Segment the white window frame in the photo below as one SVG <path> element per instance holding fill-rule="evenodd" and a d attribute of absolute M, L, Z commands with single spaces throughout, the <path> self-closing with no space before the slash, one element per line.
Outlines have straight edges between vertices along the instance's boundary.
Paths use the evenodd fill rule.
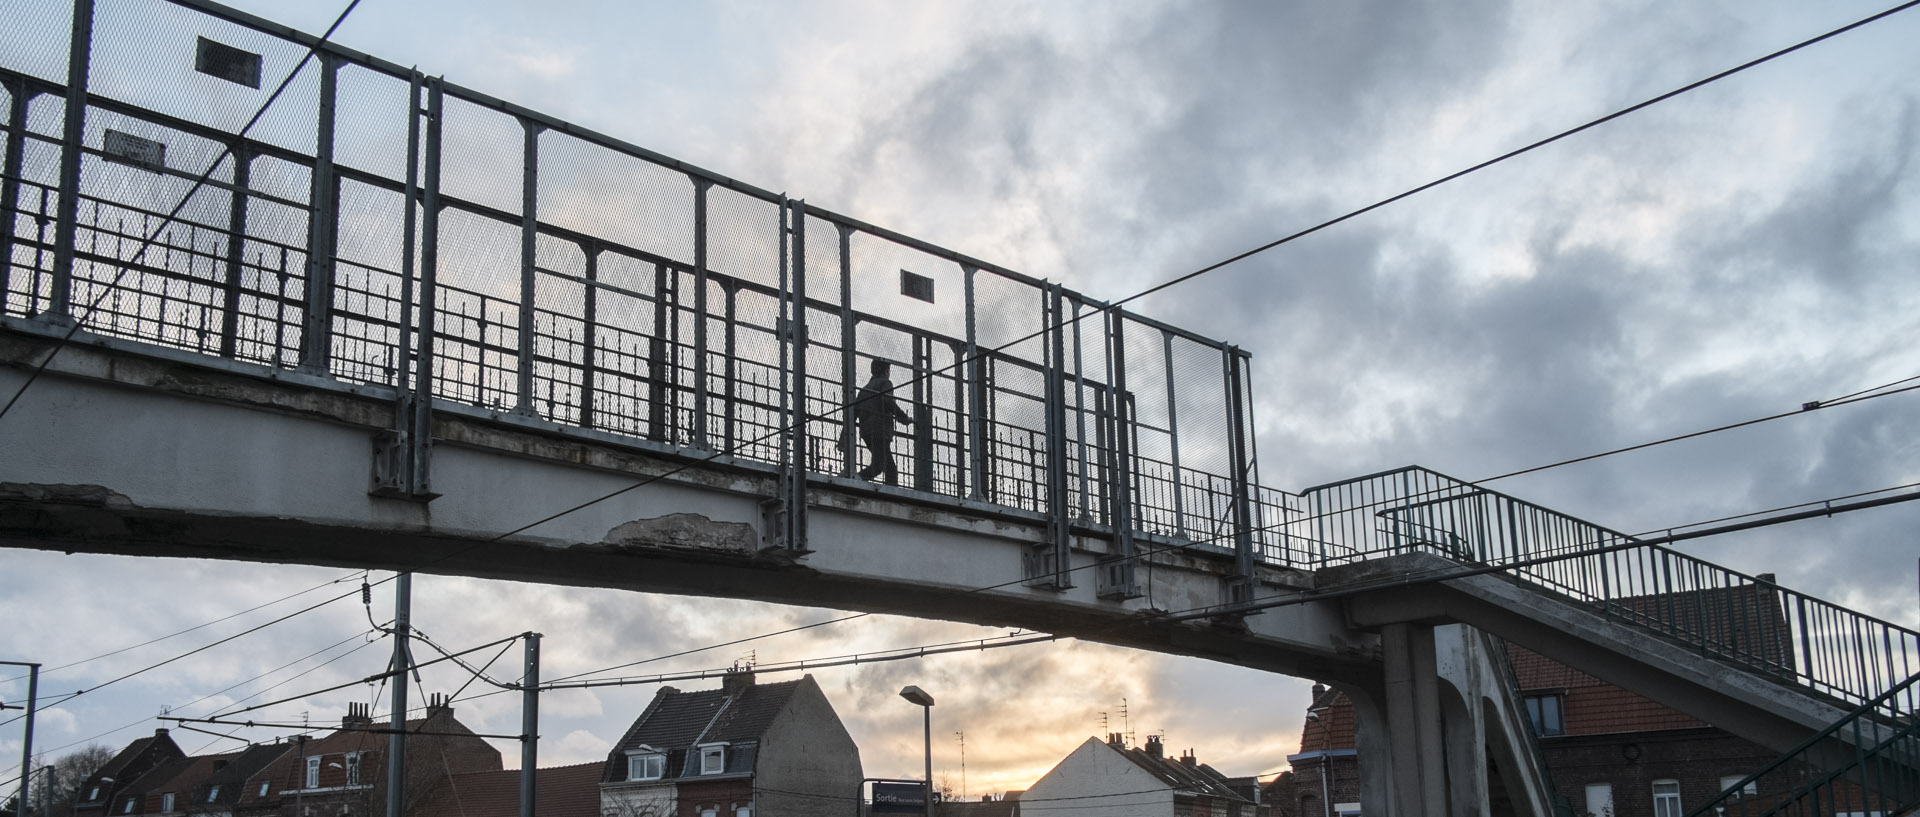
<path fill-rule="evenodd" d="M 1612 783 L 1597 783 L 1585 785 L 1585 813 L 1594 817 L 1615 817 L 1615 809 Z"/>
<path fill-rule="evenodd" d="M 210 787 L 206 802 L 211 803 L 216 801 L 220 790 L 220 784 L 215 784 Z"/>
<path fill-rule="evenodd" d="M 305 771 L 303 788 L 310 790 L 318 788 L 323 756 L 319 755 L 305 757 Z"/>
<path fill-rule="evenodd" d="M 90 792 L 86 800 L 91 802 L 100 800 L 100 786 L 96 785 L 90 789 Z"/>
<path fill-rule="evenodd" d="M 696 747 L 700 763 L 700 775 L 720 774 L 725 772 L 728 743 L 712 743 L 710 744 L 701 744 Z M 711 766 L 709 760 L 715 761 Z"/>
<path fill-rule="evenodd" d="M 362 786 L 362 756 L 366 753 L 357 751 L 345 753 L 343 765 L 346 777 L 346 786 Z"/>
<path fill-rule="evenodd" d="M 1651 782 L 1654 817 L 1682 817 L 1680 785 L 1678 779 L 1659 779 Z"/>
<path fill-rule="evenodd" d="M 267 780 L 263 780 L 260 785 L 257 797 L 263 798 L 269 795 L 271 783 Z"/>
<path fill-rule="evenodd" d="M 125 802 L 121 814 L 130 814 L 134 812 L 137 797 L 129 797 Z"/>
<path fill-rule="evenodd" d="M 162 804 L 161 809 L 162 813 L 174 811 L 175 799 L 175 794 L 170 792 L 162 793 Z"/>
<path fill-rule="evenodd" d="M 752 807 L 751 803 L 742 804 L 736 803 L 732 805 L 733 817 L 752 817 Z"/>
<path fill-rule="evenodd" d="M 644 747 L 640 750 L 628 752 L 628 762 L 627 781 L 642 781 L 659 780 L 665 777 L 666 759 L 664 754 L 653 750 L 649 747 Z M 645 764 L 652 764 L 656 767 L 652 775 L 646 774 Z M 641 769 L 636 773 L 636 763 L 642 764 Z"/>

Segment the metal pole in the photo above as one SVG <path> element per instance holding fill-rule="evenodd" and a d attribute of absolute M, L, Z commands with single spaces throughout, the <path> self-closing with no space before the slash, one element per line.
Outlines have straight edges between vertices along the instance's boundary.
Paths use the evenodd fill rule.
<path fill-rule="evenodd" d="M 443 91 L 442 83 L 438 78 L 428 80 L 427 127 L 423 163 L 424 187 L 421 206 L 419 309 L 417 328 L 413 409 L 410 489 L 421 494 L 430 493 L 431 404 L 434 392 L 434 351 L 437 316 L 437 275 L 439 224 Z"/>
<path fill-rule="evenodd" d="M 335 106 L 337 93 L 338 59 L 324 52 L 319 55 L 320 79 L 317 119 L 316 150 L 311 182 L 307 272 L 300 366 L 310 371 L 324 372 L 328 371 L 331 354 L 332 313 L 337 229 L 337 180 L 334 165 Z"/>
<path fill-rule="evenodd" d="M 539 669 L 539 653 L 541 634 L 529 632 L 522 635 L 525 640 L 525 670 L 522 681 L 523 701 L 522 753 L 520 776 L 520 804 L 519 817 L 534 817 L 537 767 Z"/>
<path fill-rule="evenodd" d="M 1177 408 L 1175 374 L 1173 358 L 1173 335 L 1162 329 L 1165 368 L 1169 438 L 1171 459 L 1172 502 L 1177 536 L 1188 536 L 1184 507 L 1181 467 L 1179 426 Z"/>
<path fill-rule="evenodd" d="M 411 573 L 401 573 L 396 576 L 393 668 L 395 672 L 393 678 L 387 780 L 387 817 L 403 817 L 405 785 L 405 731 L 408 706 L 409 670 L 411 666 L 411 658 L 408 646 L 410 635 L 410 603 Z"/>
<path fill-rule="evenodd" d="M 74 0 L 65 119 L 63 134 L 54 264 L 46 316 L 56 320 L 70 317 L 71 286 L 74 269 L 80 180 L 94 4 L 92 0 Z"/>
<path fill-rule="evenodd" d="M 28 696 L 24 720 L 22 760 L 22 771 L 18 810 L 19 817 L 27 817 L 29 808 L 31 765 L 36 709 L 37 711 L 37 677 L 41 665 L 37 663 L 27 663 L 29 674 Z M 21 665 L 14 662 L 0 662 L 15 665 Z"/>
<path fill-rule="evenodd" d="M 11 102 L 9 113 L 7 145 L 4 160 L 4 169 L 0 169 L 0 216 L 10 225 L 15 223 L 19 213 L 20 186 L 24 144 L 27 131 L 27 108 L 39 92 L 30 91 L 24 79 L 14 79 L 5 83 Z M 0 313 L 4 312 L 11 285 L 15 229 L 0 230 Z M 31 294 L 38 287 L 31 285 L 25 288 L 29 295 L 26 312 L 31 310 Z"/>
<path fill-rule="evenodd" d="M 695 287 L 694 300 L 695 323 L 694 330 L 694 398 L 695 404 L 691 445 L 703 449 L 709 449 L 708 430 L 710 403 L 709 395 L 708 310 L 708 192 L 712 185 L 711 180 L 695 179 L 694 264 Z"/>
<path fill-rule="evenodd" d="M 537 415 L 533 400 L 535 337 L 536 246 L 537 242 L 538 139 L 542 126 L 530 119 L 521 119 L 524 133 L 522 218 L 521 231 L 521 266 L 516 397 L 516 413 Z"/>
<path fill-rule="evenodd" d="M 931 706 L 923 706 L 925 749 L 925 787 L 923 791 L 925 812 L 928 817 L 932 816 L 931 742 L 931 733 L 930 718 Z"/>

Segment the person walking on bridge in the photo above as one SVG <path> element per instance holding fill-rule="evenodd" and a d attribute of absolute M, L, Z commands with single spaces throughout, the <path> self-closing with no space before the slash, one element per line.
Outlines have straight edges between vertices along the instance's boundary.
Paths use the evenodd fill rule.
<path fill-rule="evenodd" d="M 854 403 L 849 407 L 849 413 L 858 430 L 861 441 L 871 457 L 871 462 L 859 471 L 860 479 L 872 481 L 876 475 L 883 475 L 887 484 L 898 485 L 898 474 L 891 448 L 896 433 L 894 424 L 911 425 L 911 419 L 901 408 L 892 395 L 895 386 L 890 378 L 890 363 L 883 359 L 873 359 L 870 365 L 871 379 L 859 389 Z"/>

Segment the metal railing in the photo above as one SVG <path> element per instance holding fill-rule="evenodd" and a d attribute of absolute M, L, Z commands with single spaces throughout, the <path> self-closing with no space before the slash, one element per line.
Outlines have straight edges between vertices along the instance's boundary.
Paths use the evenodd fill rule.
<path fill-rule="evenodd" d="M 1688 817 L 1716 816 L 1765 817 L 1770 815 L 1819 816 L 1846 814 L 1875 815 L 1909 814 L 1920 801 L 1920 721 L 1915 720 L 1918 675 L 1856 708 L 1845 717 L 1688 813 Z"/>
<path fill-rule="evenodd" d="M 904 487 L 1047 514 L 1057 527 L 1104 528 L 1130 552 L 1132 532 L 1234 550 L 1244 563 L 1292 559 L 1291 539 L 1264 528 L 1298 512 L 1290 496 L 1259 485 L 1245 352 L 1051 284 L 751 186 L 205 0 L 58 0 L 0 13 L 27 46 L 0 55 L 0 218 L 0 316 L 81 321 L 87 332 L 394 389 L 405 406 L 413 395 L 831 476 L 855 473 L 858 441 L 841 416 L 874 359 L 894 363 L 900 398 L 918 421 L 894 448 Z M 255 130 L 240 135 L 239 124 L 311 46 L 318 52 Z M 167 45 L 198 42 L 198 56 Z"/>
<path fill-rule="evenodd" d="M 1701 653 L 1850 706 L 1873 700 L 1920 672 L 1920 633 L 1784 587 L 1766 577 L 1750 576 L 1494 491 L 1421 468 L 1410 467 L 1307 489 L 1302 495 L 1309 515 L 1297 528 L 1319 564 L 1333 564 L 1420 550 L 1475 564 L 1508 567 L 1503 574 L 1537 589 L 1581 602 L 1604 614 L 1685 645 Z"/>
<path fill-rule="evenodd" d="M 1571 800 L 1559 792 L 1540 744 L 1541 735 L 1539 727 L 1530 715 L 1525 705 L 1525 693 L 1514 666 L 1506 641 L 1489 633 L 1479 632 L 1478 636 L 1491 661 L 1498 667 L 1501 673 L 1500 687 L 1507 699 L 1508 708 L 1522 721 L 1527 751 L 1545 789 L 1544 796 L 1554 817 L 1574 817 Z"/>

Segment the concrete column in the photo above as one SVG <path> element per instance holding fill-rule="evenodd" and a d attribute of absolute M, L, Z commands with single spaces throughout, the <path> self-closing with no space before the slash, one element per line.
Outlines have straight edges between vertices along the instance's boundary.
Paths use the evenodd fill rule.
<path fill-rule="evenodd" d="M 1439 704 L 1437 669 L 1432 626 L 1417 624 L 1389 624 L 1382 628 L 1387 726 L 1385 737 L 1393 769 L 1391 814 L 1444 814 L 1448 805 L 1442 728 L 1443 722 Z"/>

